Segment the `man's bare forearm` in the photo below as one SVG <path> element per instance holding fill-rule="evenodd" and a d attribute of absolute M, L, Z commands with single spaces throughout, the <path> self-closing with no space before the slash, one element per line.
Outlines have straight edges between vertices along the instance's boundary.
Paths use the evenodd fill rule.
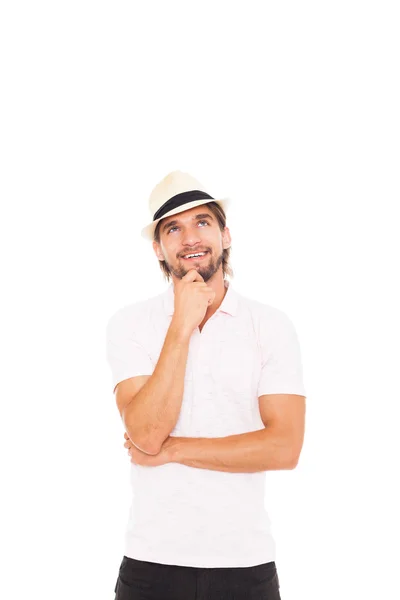
<path fill-rule="evenodd" d="M 282 470 L 294 468 L 297 462 L 294 458 L 289 441 L 272 428 L 263 428 L 265 429 L 219 438 L 200 438 L 172 437 L 173 442 L 169 449 L 171 462 L 177 462 L 192 467 L 236 473 L 243 472 L 257 472 L 271 470 Z"/>
<path fill-rule="evenodd" d="M 162 349 L 156 366 L 152 375 L 126 408 L 123 417 L 126 430 L 134 445 L 145 453 L 154 454 L 158 453 L 164 440 L 168 437 L 176 424 L 180 413 L 184 389 L 184 380 L 190 340 L 190 335 L 182 330 L 179 325 L 172 321 L 166 335 Z"/>

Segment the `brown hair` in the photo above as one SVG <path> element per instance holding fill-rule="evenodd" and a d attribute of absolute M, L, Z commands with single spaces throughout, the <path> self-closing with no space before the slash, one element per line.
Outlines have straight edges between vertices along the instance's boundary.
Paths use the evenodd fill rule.
<path fill-rule="evenodd" d="M 220 230 L 223 231 L 226 225 L 226 214 L 221 205 L 213 201 L 203 205 L 208 207 L 217 219 Z M 225 279 L 227 275 L 233 278 L 234 274 L 229 262 L 231 247 L 223 249 L 223 254 L 222 267 L 224 280 Z M 170 270 L 165 261 L 163 260 L 159 260 L 159 266 L 164 275 L 164 277 L 168 282 L 171 277 Z M 160 226 L 163 220 L 162 218 L 157 224 L 154 233 L 153 240 L 160 244 Z"/>

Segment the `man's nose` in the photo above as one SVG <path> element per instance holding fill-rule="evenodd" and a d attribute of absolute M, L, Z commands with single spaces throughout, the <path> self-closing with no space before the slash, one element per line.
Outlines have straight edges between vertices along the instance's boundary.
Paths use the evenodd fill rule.
<path fill-rule="evenodd" d="M 184 231 L 183 230 L 182 239 L 182 244 L 193 247 L 195 245 L 200 243 L 201 239 L 199 234 L 195 231 L 188 229 Z"/>

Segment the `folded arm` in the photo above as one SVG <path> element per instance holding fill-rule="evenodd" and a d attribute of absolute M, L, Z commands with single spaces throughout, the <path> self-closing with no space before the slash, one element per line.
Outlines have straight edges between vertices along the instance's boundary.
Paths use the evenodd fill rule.
<path fill-rule="evenodd" d="M 298 462 L 304 438 L 305 416 L 305 397 L 293 394 L 267 394 L 259 397 L 260 415 L 265 427 L 260 430 L 218 438 L 169 437 L 167 441 L 169 455 L 171 462 L 177 462 L 191 467 L 231 472 L 252 472 L 291 469 L 295 468 Z"/>

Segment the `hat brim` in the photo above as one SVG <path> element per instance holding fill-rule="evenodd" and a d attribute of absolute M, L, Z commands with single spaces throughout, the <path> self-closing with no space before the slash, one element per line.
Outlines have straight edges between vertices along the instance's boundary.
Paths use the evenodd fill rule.
<path fill-rule="evenodd" d="M 154 231 L 156 227 L 158 222 L 165 218 L 185 211 L 200 205 L 209 203 L 214 202 L 221 204 L 224 211 L 231 205 L 231 198 L 227 197 L 220 199 L 205 199 L 193 201 L 178 207 L 168 212 L 160 218 L 152 222 L 148 225 L 142 229 L 141 233 L 142 237 L 148 240 L 153 240 Z"/>

